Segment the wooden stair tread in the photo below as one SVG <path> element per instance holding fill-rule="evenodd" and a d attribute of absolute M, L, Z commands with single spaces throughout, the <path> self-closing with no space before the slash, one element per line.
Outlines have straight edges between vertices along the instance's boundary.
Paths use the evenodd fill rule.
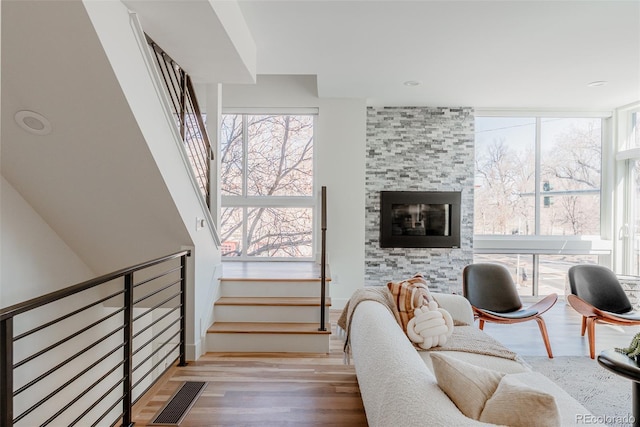
<path fill-rule="evenodd" d="M 245 277 L 247 278 L 233 277 L 226 277 L 222 276 L 219 280 L 229 282 L 253 282 L 258 283 L 287 282 L 299 282 L 320 283 L 322 278 L 304 278 L 282 277 L 275 277 L 271 278 L 267 277 L 257 278 Z M 331 278 L 326 276 L 326 283 L 331 282 Z"/>
<path fill-rule="evenodd" d="M 216 301 L 215 305 L 240 306 L 320 306 L 320 297 L 221 297 Z M 331 298 L 327 297 L 325 301 L 325 306 L 331 306 Z"/>
<path fill-rule="evenodd" d="M 326 324 L 326 331 L 318 331 L 319 323 L 282 323 L 260 322 L 216 322 L 208 329 L 207 333 L 243 333 L 266 334 L 270 333 L 285 334 L 331 334 L 331 327 L 329 323 Z"/>

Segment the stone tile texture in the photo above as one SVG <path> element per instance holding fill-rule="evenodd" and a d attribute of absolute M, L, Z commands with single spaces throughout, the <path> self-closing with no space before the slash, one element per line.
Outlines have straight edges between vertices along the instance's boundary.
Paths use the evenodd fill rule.
<path fill-rule="evenodd" d="M 392 280 L 399 281 L 421 272 L 429 282 L 433 291 L 462 293 L 461 275 L 463 267 L 473 261 L 474 121 L 473 109 L 469 107 L 452 108 L 443 107 L 368 107 L 367 112 L 366 170 L 365 257 L 365 286 L 381 286 Z M 381 248 L 379 244 L 380 204 L 380 191 L 462 191 L 461 220 L 461 248 Z"/>

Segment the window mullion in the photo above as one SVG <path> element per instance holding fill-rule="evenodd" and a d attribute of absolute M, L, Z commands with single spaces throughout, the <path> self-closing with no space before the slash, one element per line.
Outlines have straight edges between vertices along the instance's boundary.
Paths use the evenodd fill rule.
<path fill-rule="evenodd" d="M 534 204 L 535 210 L 535 222 L 534 235 L 541 235 L 541 218 L 541 206 L 540 202 L 541 196 L 540 192 L 541 186 L 541 117 L 536 117 L 535 142 L 535 188 L 534 192 L 535 196 Z"/>
<path fill-rule="evenodd" d="M 246 199 L 248 192 L 248 151 L 249 146 L 248 141 L 248 115 L 242 115 L 242 142 L 243 148 L 242 169 L 243 167 L 242 176 L 242 198 Z M 243 258 L 247 257 L 248 251 L 248 209 L 245 205 L 243 208 L 242 233 L 242 256 Z"/>
<path fill-rule="evenodd" d="M 242 119 L 242 150 L 243 154 L 242 163 L 242 197 L 246 197 L 248 193 L 248 143 L 248 129 L 247 116 L 243 114 Z"/>
<path fill-rule="evenodd" d="M 539 294 L 539 281 L 540 277 L 539 264 L 539 258 L 540 258 L 538 254 L 533 254 L 532 277 L 532 295 L 534 296 L 538 296 Z"/>
<path fill-rule="evenodd" d="M 242 258 L 246 258 L 248 253 L 248 211 L 249 208 L 245 206 L 246 207 L 242 207 L 243 212 L 242 233 L 242 255 L 241 253 Z"/>

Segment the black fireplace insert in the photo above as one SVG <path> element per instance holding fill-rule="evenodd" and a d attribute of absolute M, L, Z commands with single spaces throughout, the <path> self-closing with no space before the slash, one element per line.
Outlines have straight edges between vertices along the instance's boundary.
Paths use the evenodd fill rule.
<path fill-rule="evenodd" d="M 381 191 L 380 247 L 387 248 L 399 247 L 408 248 L 456 248 L 460 247 L 461 192 L 432 192 L 410 191 Z"/>

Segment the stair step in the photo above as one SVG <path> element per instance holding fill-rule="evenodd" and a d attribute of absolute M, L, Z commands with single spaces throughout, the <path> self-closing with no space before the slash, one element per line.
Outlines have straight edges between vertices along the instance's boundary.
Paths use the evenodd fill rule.
<path fill-rule="evenodd" d="M 320 297 L 221 297 L 214 305 L 214 317 L 217 322 L 239 322 L 284 323 L 319 323 L 320 317 Z M 328 297 L 324 307 L 325 316 L 328 318 L 331 302 Z"/>
<path fill-rule="evenodd" d="M 234 281 L 234 280 L 245 281 L 250 281 L 254 280 L 263 281 L 320 281 L 320 266 L 314 262 L 281 262 L 277 261 L 273 262 L 264 261 L 248 262 L 240 262 L 228 261 L 223 264 L 223 271 L 221 280 Z M 327 281 L 331 281 L 330 277 L 329 266 L 326 266 L 326 271 Z"/>
<path fill-rule="evenodd" d="M 224 277 L 224 276 L 220 278 L 220 281 L 233 282 L 263 282 L 267 283 L 276 282 L 290 282 L 313 283 L 318 283 L 322 280 L 319 278 L 306 278 L 284 277 L 274 277 L 252 278 L 244 278 Z M 325 280 L 327 284 L 331 282 L 331 278 L 327 277 Z"/>
<path fill-rule="evenodd" d="M 261 334 L 331 334 L 331 328 L 329 323 L 326 324 L 326 331 L 319 331 L 319 323 L 286 323 L 264 322 L 215 322 L 206 332 L 215 334 L 218 333 Z"/>
<path fill-rule="evenodd" d="M 316 306 L 316 307 L 320 306 L 320 297 L 221 297 L 216 301 L 215 305 L 236 306 Z M 327 297 L 325 300 L 325 306 L 331 306 L 331 298 Z"/>
<path fill-rule="evenodd" d="M 214 352 L 261 352 L 328 353 L 331 330 L 330 324 L 326 323 L 326 331 L 318 331 L 319 323 L 286 323 L 264 322 L 216 322 L 209 329 L 207 335 L 207 351 Z"/>
<path fill-rule="evenodd" d="M 330 280 L 328 276 L 325 291 L 326 299 L 323 308 L 320 301 L 321 285 L 319 265 L 312 262 L 224 262 L 221 280 L 221 294 L 214 307 L 214 317 L 217 321 L 207 330 L 206 345 L 208 351 L 219 352 L 277 352 L 328 353 L 331 330 L 327 322 L 326 331 L 318 331 L 321 312 L 325 313 L 325 319 L 329 319 L 330 296 Z"/>
<path fill-rule="evenodd" d="M 290 297 L 309 298 L 314 297 L 319 298 L 321 292 L 321 284 L 317 281 L 273 281 L 238 279 L 239 280 L 231 280 L 221 279 L 221 297 Z M 330 285 L 328 282 L 325 291 L 325 295 L 329 297 L 330 289 Z"/>

